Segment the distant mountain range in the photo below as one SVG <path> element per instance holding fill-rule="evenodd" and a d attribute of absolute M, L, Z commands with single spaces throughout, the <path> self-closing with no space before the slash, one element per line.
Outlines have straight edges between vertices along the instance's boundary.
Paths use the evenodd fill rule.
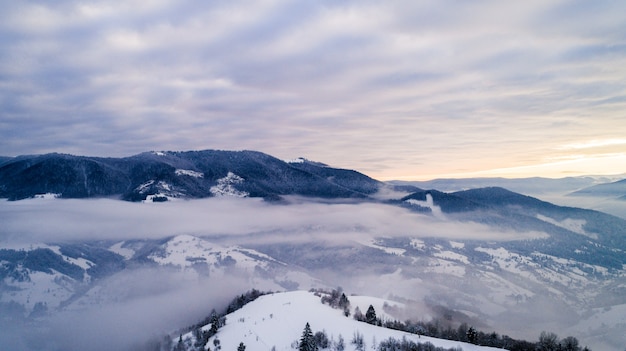
<path fill-rule="evenodd" d="M 529 330 L 533 333 L 556 326 L 609 349 L 625 343 L 623 332 L 626 322 L 626 220 L 602 212 L 553 204 L 503 187 L 504 179 L 471 189 L 457 181 L 436 190 L 425 183 L 382 183 L 356 171 L 340 169 L 302 159 L 286 162 L 257 151 L 149 152 L 126 158 L 100 158 L 53 154 L 0 159 L 0 197 L 16 200 L 51 194 L 64 198 L 107 197 L 132 201 L 161 201 L 176 198 L 190 199 L 223 196 L 255 197 L 270 200 L 286 200 L 271 204 L 263 203 L 264 214 L 293 217 L 293 227 L 247 233 L 234 237 L 174 231 L 169 237 L 96 240 L 86 238 L 69 242 L 38 242 L 0 249 L 0 316 L 15 316 L 29 320 L 87 306 L 114 304 L 125 295 L 142 294 L 132 286 L 154 275 L 160 284 L 161 275 L 210 282 L 220 290 L 222 280 L 235 277 L 263 290 L 290 290 L 343 285 L 394 294 L 426 304 L 428 312 L 455 323 L 463 322 L 496 326 L 507 332 Z M 338 208 L 353 206 L 355 221 L 335 232 L 326 232 L 324 223 L 340 219 L 323 217 L 312 225 L 307 211 L 291 212 L 290 195 L 315 198 L 307 208 L 319 210 L 321 199 L 332 199 L 327 206 L 337 205 L 335 199 L 345 199 Z M 596 185 L 593 178 L 569 178 L 561 182 L 538 179 L 537 191 L 550 183 L 562 191 L 620 196 L 624 181 Z M 392 215 L 372 234 L 368 214 L 389 211 Z M 166 206 L 124 205 L 143 210 L 164 209 L 175 212 L 181 202 Z M 22 204 L 4 202 L 6 220 Z M 385 186 L 397 191 L 383 198 L 376 194 Z M 116 229 L 142 232 L 139 221 L 129 228 Z M 0 234 L 19 237 L 6 225 Z M 399 214 L 410 217 L 409 223 L 393 216 Z M 75 206 L 83 206 L 81 202 L 66 201 Z M 46 232 L 47 225 L 41 221 L 41 231 Z M 385 229 L 399 227 L 390 235 Z M 127 279 L 135 274 L 143 279 Z M 117 205 L 114 200 L 99 200 Z M 398 212 L 398 206 L 410 210 Z M 39 204 L 36 199 L 25 203 Z"/>
<path fill-rule="evenodd" d="M 409 192 L 425 189 L 436 189 L 443 192 L 451 192 L 486 187 L 502 187 L 516 192 L 534 196 L 551 193 L 604 197 L 626 200 L 626 179 L 604 176 L 571 177 L 554 179 L 536 177 L 514 179 L 494 178 L 438 179 L 427 181 L 398 181 L 380 182 L 354 170 L 338 169 L 325 164 L 300 158 L 290 161 L 284 161 L 263 153 L 254 151 L 237 151 L 206 150 L 178 152 L 168 151 L 142 153 L 131 157 L 113 158 L 78 156 L 58 153 L 12 157 L 0 157 L 0 198 L 16 200 L 47 194 L 63 198 L 115 197 L 130 201 L 165 201 L 169 198 L 200 198 L 223 195 L 259 197 L 274 201 L 285 195 L 297 195 L 330 198 L 365 198 L 375 193 L 384 186 Z"/>
<path fill-rule="evenodd" d="M 397 186 L 404 185 L 413 186 L 425 189 L 437 189 L 441 191 L 451 192 L 486 187 L 502 187 L 520 193 L 531 195 L 540 195 L 550 193 L 558 193 L 562 194 L 575 193 L 585 194 L 586 188 L 594 188 L 597 186 L 601 189 L 605 184 L 626 179 L 626 174 L 613 176 L 594 176 L 568 177 L 555 179 L 551 178 L 536 177 L 524 178 L 493 178 L 487 177 L 483 178 L 437 179 L 425 181 L 404 181 L 396 180 L 386 182 Z M 621 192 L 626 193 L 623 187 L 623 182 Z M 609 191 L 606 188 L 605 195 Z"/>
<path fill-rule="evenodd" d="M 169 198 L 201 198 L 226 194 L 238 196 L 260 197 L 270 200 L 277 200 L 283 195 L 297 195 L 330 198 L 362 198 L 375 192 L 384 184 L 355 171 L 332 168 L 322 164 L 299 159 L 295 162 L 286 162 L 260 152 L 250 151 L 227 151 L 208 150 L 181 152 L 148 152 L 125 158 L 108 158 L 77 156 L 56 153 L 50 154 L 0 159 L 0 197 L 16 200 L 33 197 L 42 194 L 52 194 L 64 198 L 81 198 L 118 196 L 122 199 L 132 201 L 150 200 L 163 201 Z"/>
<path fill-rule="evenodd" d="M 610 198 L 615 198 L 621 200 L 626 200 L 626 179 L 625 179 L 614 182 L 600 184 L 588 187 L 577 191 L 572 193 L 571 195 L 578 196 L 592 196 Z"/>

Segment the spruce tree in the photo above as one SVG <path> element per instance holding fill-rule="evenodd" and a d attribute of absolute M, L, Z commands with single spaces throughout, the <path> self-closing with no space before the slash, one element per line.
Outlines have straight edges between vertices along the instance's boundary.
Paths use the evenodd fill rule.
<path fill-rule="evenodd" d="M 210 330 L 211 336 L 217 334 L 219 328 L 221 327 L 220 324 L 219 316 L 217 314 L 215 310 L 212 310 L 211 315 L 211 326 Z"/>
<path fill-rule="evenodd" d="M 365 315 L 365 321 L 370 324 L 374 324 L 373 325 L 377 324 L 377 319 L 375 310 L 373 306 L 371 305 L 370 305 Z"/>
<path fill-rule="evenodd" d="M 342 293 L 340 298 L 339 300 L 339 304 L 338 304 L 341 309 L 343 309 L 344 313 L 345 316 L 348 317 L 350 312 L 350 303 L 348 299 L 344 293 Z"/>
<path fill-rule="evenodd" d="M 478 334 L 476 330 L 472 327 L 471 327 L 467 330 L 466 335 L 467 339 L 470 343 L 474 344 L 476 343 Z"/>
<path fill-rule="evenodd" d="M 317 346 L 315 342 L 314 336 L 310 327 L 309 323 L 307 321 L 301 338 L 299 347 L 299 351 L 316 351 L 318 350 Z"/>

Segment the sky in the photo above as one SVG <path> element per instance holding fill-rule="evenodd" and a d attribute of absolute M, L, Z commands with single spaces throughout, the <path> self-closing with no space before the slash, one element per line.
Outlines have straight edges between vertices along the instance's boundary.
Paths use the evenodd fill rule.
<path fill-rule="evenodd" d="M 532 0 L 521 2 L 432 0 L 384 1 L 204 1 L 182 0 L 76 1 L 0 1 L 0 156 L 61 152 L 79 155 L 123 157 L 151 150 L 258 150 L 283 159 L 304 157 L 336 167 L 355 169 L 379 180 L 490 176 L 517 177 L 533 176 L 560 177 L 588 174 L 621 174 L 626 172 L 626 1 L 590 1 Z"/>

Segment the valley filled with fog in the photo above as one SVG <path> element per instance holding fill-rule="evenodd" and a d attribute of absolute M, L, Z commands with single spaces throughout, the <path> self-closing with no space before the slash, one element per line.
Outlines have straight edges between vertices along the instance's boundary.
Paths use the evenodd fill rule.
<path fill-rule="evenodd" d="M 156 203 L 125 202 L 114 199 L 30 199 L 18 201 L 0 201 L 0 247 L 14 255 L 25 253 L 38 258 L 20 268 L 3 258 L 2 313 L 0 343 L 20 348 L 127 349 L 194 323 L 207 316 L 212 308 L 222 308 L 232 297 L 250 289 L 279 291 L 342 287 L 346 292 L 398 299 L 407 303 L 403 318 L 418 320 L 439 319 L 454 326 L 463 323 L 518 338 L 536 340 L 544 329 L 562 336 L 574 335 L 595 350 L 606 350 L 624 343 L 626 279 L 622 262 L 583 257 L 584 245 L 571 250 L 559 241 L 565 235 L 617 252 L 619 258 L 625 247 L 609 248 L 597 232 L 586 229 L 584 219 L 557 219 L 553 212 L 533 216 L 541 225 L 522 225 L 523 220 L 501 221 L 503 215 L 487 208 L 468 213 L 440 210 L 436 192 L 422 200 L 403 201 L 400 207 L 395 199 L 407 194 L 389 192 L 371 200 L 306 198 L 287 195 L 282 202 L 270 202 L 259 199 L 224 197 Z"/>

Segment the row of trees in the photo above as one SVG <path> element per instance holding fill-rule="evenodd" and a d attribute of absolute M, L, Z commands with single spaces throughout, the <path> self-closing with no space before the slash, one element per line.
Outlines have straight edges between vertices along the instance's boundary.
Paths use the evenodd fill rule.
<path fill-rule="evenodd" d="M 507 346 L 498 346 L 509 350 L 530 351 L 589 351 L 588 347 L 580 348 L 577 338 L 569 336 L 559 341 L 556 334 L 547 332 L 542 332 L 538 342 L 534 343 L 510 339 L 511 343 Z M 343 351 L 345 348 L 345 344 L 342 336 L 340 334 L 338 342 L 331 342 L 324 331 L 313 333 L 308 321 L 305 326 L 298 345 L 298 351 L 315 351 L 328 349 L 332 346 L 335 351 Z M 382 341 L 377 345 L 373 344 L 371 348 L 381 351 L 461 351 L 457 348 L 448 348 L 438 347 L 429 342 L 419 343 L 403 338 L 400 340 L 390 338 Z M 350 342 L 354 344 L 356 349 L 362 351 L 366 350 L 364 336 L 357 331 Z M 476 344 L 479 339 L 480 332 L 470 326 L 465 332 L 469 342 Z"/>
<path fill-rule="evenodd" d="M 458 328 L 454 328 L 448 323 L 441 323 L 438 319 L 428 322 L 421 321 L 415 322 L 409 320 L 402 322 L 395 320 L 383 320 L 377 317 L 374 307 L 371 304 L 364 315 L 357 306 L 355 309 L 354 319 L 374 325 L 397 330 L 444 339 L 471 343 L 473 344 L 507 349 L 511 351 L 525 351 L 529 350 L 548 351 L 589 351 L 588 347 L 581 347 L 577 339 L 572 335 L 560 340 L 555 333 L 542 332 L 537 342 L 531 342 L 524 340 L 517 340 L 505 335 L 500 335 L 495 332 L 487 333 L 478 330 L 466 323 L 459 324 Z"/>
<path fill-rule="evenodd" d="M 412 341 L 405 338 L 399 340 L 392 338 L 388 339 L 380 342 L 377 349 L 379 351 L 463 351 L 459 348 L 448 348 L 438 347 L 429 342 L 420 343 L 416 343 Z"/>

